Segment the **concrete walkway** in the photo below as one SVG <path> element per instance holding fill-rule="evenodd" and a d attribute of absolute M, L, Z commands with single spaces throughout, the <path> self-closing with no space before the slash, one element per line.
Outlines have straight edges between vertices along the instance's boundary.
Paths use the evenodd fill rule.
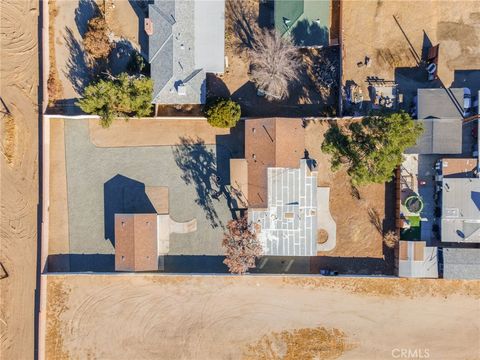
<path fill-rule="evenodd" d="M 330 251 L 334 249 L 336 245 L 336 223 L 331 215 L 329 205 L 330 191 L 330 187 L 317 187 L 317 229 L 319 230 L 324 229 L 328 234 L 328 238 L 326 242 L 322 244 L 317 244 L 317 251 Z"/>

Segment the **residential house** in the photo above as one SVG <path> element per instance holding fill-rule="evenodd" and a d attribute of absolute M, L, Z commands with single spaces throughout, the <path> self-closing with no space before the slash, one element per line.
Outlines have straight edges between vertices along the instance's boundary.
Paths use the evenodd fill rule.
<path fill-rule="evenodd" d="M 426 154 L 462 154 L 462 123 L 465 109 L 464 106 L 465 88 L 455 88 L 449 89 L 439 88 L 437 89 L 418 89 L 417 96 L 417 121 L 421 122 L 424 127 L 424 131 L 422 135 L 418 140 L 416 145 L 406 151 L 407 153 Z"/>
<path fill-rule="evenodd" d="M 442 183 L 441 208 L 442 208 L 441 223 L 441 241 L 455 243 L 480 243 L 480 178 L 443 178 Z"/>
<path fill-rule="evenodd" d="M 225 31 L 224 0 L 155 0 L 149 7 L 148 31 L 149 37 L 149 52 L 148 57 L 151 68 L 151 76 L 154 86 L 152 103 L 157 104 L 204 104 L 206 100 L 206 73 L 224 73 L 224 43 Z"/>
<path fill-rule="evenodd" d="M 241 159 L 231 159 L 230 164 L 230 180 L 232 191 L 236 195 L 238 207 L 248 209 L 248 216 L 253 225 L 263 247 L 264 255 L 295 256 L 315 256 L 319 250 L 317 243 L 317 235 L 319 219 L 318 194 L 323 196 L 325 188 L 317 188 L 317 172 L 313 170 L 311 160 L 305 158 L 305 135 L 301 119 L 271 118 L 267 119 L 249 119 L 245 121 L 245 157 Z M 322 227 L 330 229 L 329 239 L 335 241 L 335 225 L 333 219 L 326 217 L 330 223 Z M 324 202 L 328 208 L 328 192 Z M 327 221 L 322 218 L 320 222 Z"/>
<path fill-rule="evenodd" d="M 438 251 L 437 247 L 427 247 L 425 241 L 407 241 L 401 240 L 399 243 L 399 253 L 398 276 L 401 277 L 430 278 L 438 278 Z"/>
<path fill-rule="evenodd" d="M 115 271 L 154 271 L 158 270 L 158 231 L 157 214 L 115 214 Z"/>
<path fill-rule="evenodd" d="M 443 262 L 443 279 L 480 279 L 480 248 L 444 248 L 442 252 Z"/>
<path fill-rule="evenodd" d="M 331 45 L 329 40 L 331 23 L 331 0 L 271 0 L 267 2 L 270 12 L 270 23 L 281 36 L 290 36 L 295 45 L 302 47 L 319 47 Z"/>

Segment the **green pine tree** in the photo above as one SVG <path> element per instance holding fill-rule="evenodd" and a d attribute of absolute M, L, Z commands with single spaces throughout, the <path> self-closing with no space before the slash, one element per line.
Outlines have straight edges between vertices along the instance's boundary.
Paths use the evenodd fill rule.
<path fill-rule="evenodd" d="M 346 166 L 353 184 L 358 185 L 370 183 L 383 183 L 392 179 L 394 170 L 402 161 L 402 155 L 406 148 L 413 146 L 423 131 L 423 125 L 414 121 L 405 111 L 384 116 L 371 116 L 363 118 L 361 122 L 355 122 L 346 127 L 332 126 L 325 135 L 325 139 L 322 145 L 322 151 L 332 155 L 331 164 L 333 171 L 338 170 L 342 165 Z"/>
<path fill-rule="evenodd" d="M 109 127 L 115 117 L 119 117 L 128 118 L 134 116 L 139 117 L 150 116 L 152 109 L 152 104 L 151 104 L 153 88 L 153 83 L 151 79 L 146 77 L 131 77 L 124 73 L 115 78 L 107 80 L 101 80 L 86 87 L 84 91 L 83 98 L 76 103 L 84 112 L 101 116 L 101 123 L 103 127 Z"/>

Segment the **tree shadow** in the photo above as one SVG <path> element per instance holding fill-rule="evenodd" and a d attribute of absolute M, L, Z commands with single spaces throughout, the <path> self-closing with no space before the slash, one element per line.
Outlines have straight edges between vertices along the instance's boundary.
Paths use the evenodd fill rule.
<path fill-rule="evenodd" d="M 145 184 L 119 174 L 118 174 L 104 184 L 104 219 L 105 239 L 111 241 L 112 245 L 115 246 L 115 214 L 119 214 L 123 213 L 134 214 L 156 213 L 156 210 L 145 192 Z"/>
<path fill-rule="evenodd" d="M 329 35 L 328 28 L 324 26 L 319 26 L 317 23 L 308 21 L 309 20 L 305 19 L 298 22 L 292 30 L 291 32 L 293 43 L 298 46 L 308 47 L 309 46 L 329 46 Z"/>
<path fill-rule="evenodd" d="M 108 57 L 108 67 L 112 75 L 116 76 L 124 72 L 127 72 L 130 63 L 136 51 L 131 42 L 125 39 L 121 39 L 116 41 Z"/>
<path fill-rule="evenodd" d="M 83 93 L 84 88 L 89 84 L 92 79 L 92 73 L 88 66 L 88 59 L 82 44 L 76 39 L 71 29 L 66 26 L 66 34 L 64 39 L 70 54 L 66 66 L 67 70 L 63 70 L 64 74 L 70 82 L 75 91 L 79 94 Z"/>
<path fill-rule="evenodd" d="M 231 28 L 230 31 L 236 36 L 237 42 L 237 46 L 239 50 L 251 49 L 255 42 L 255 38 L 259 30 L 258 21 L 256 15 L 246 2 L 235 0 L 227 0 L 226 5 L 226 14 L 228 23 Z"/>
<path fill-rule="evenodd" d="M 206 82 L 208 91 L 207 92 L 207 98 L 227 98 L 231 96 L 229 89 L 221 78 L 215 74 L 211 73 L 206 73 Z"/>
<path fill-rule="evenodd" d="M 78 6 L 75 10 L 75 21 L 76 25 L 81 37 L 83 38 L 88 29 L 88 21 L 99 14 L 100 10 L 98 6 L 94 0 L 79 0 Z"/>
<path fill-rule="evenodd" d="M 172 150 L 176 164 L 183 171 L 182 180 L 188 185 L 194 185 L 197 195 L 195 201 L 205 212 L 206 217 L 210 224 L 214 228 L 224 226 L 215 208 L 215 204 L 225 197 L 230 207 L 231 200 L 230 195 L 226 188 L 228 167 L 219 172 L 217 162 L 217 157 L 222 157 L 226 154 L 215 155 L 212 149 L 207 149 L 203 139 L 198 138 L 186 137 L 181 137 L 178 145 L 172 148 Z"/>

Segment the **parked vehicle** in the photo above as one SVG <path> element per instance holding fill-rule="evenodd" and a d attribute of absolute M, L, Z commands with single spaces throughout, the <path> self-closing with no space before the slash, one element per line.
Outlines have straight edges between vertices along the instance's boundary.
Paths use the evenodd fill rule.
<path fill-rule="evenodd" d="M 330 269 L 320 269 L 319 273 L 324 276 L 337 276 L 338 274 L 338 272 Z"/>

